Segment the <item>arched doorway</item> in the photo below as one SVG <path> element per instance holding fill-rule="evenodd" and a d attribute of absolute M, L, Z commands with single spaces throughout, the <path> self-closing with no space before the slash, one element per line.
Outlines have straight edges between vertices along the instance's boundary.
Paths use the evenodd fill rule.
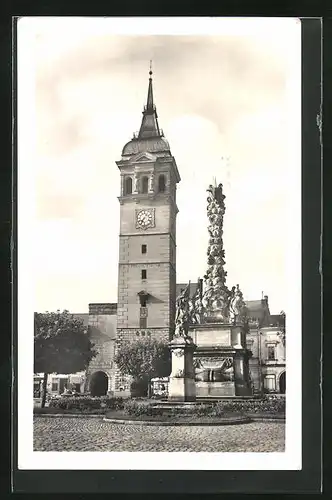
<path fill-rule="evenodd" d="M 93 373 L 91 377 L 90 384 L 90 392 L 92 396 L 103 396 L 107 394 L 108 386 L 108 377 L 106 373 L 102 371 L 100 371 Z"/>
<path fill-rule="evenodd" d="M 279 378 L 279 391 L 281 394 L 285 394 L 286 390 L 286 371 L 282 372 Z"/>

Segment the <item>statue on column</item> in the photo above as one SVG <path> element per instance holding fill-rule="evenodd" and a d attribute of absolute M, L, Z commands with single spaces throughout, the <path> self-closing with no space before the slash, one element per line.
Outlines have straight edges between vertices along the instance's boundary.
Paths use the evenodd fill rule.
<path fill-rule="evenodd" d="M 229 305 L 229 314 L 230 322 L 233 324 L 241 323 L 245 322 L 247 313 L 247 309 L 245 303 L 243 299 L 243 294 L 240 289 L 237 283 L 236 287 L 232 287 L 230 294 Z"/>
<path fill-rule="evenodd" d="M 200 324 L 202 321 L 202 317 L 204 309 L 202 298 L 201 280 L 199 279 L 198 281 L 196 290 L 191 300 L 190 299 L 191 310 L 190 319 L 192 324 Z"/>
<path fill-rule="evenodd" d="M 190 313 L 189 312 L 190 300 L 189 296 L 190 286 L 190 281 L 187 286 L 183 289 L 181 291 L 179 295 L 176 300 L 175 330 L 174 335 L 177 338 L 182 337 L 185 339 L 189 337 L 188 333 L 189 327 L 189 317 Z"/>

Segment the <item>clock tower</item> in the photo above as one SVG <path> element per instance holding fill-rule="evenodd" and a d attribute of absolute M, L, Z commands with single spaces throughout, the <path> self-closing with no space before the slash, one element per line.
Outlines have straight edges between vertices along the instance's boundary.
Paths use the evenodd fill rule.
<path fill-rule="evenodd" d="M 118 285 L 117 325 L 117 347 L 124 341 L 132 341 L 145 336 L 169 340 L 173 332 L 174 324 L 176 293 L 176 216 L 178 211 L 176 203 L 176 184 L 181 181 L 175 159 L 171 153 L 169 144 L 159 126 L 156 107 L 153 98 L 152 73 L 150 69 L 147 102 L 144 107 L 140 131 L 123 147 L 121 160 L 116 162 L 120 172 L 121 183 L 119 200 L 120 209 L 119 260 Z M 116 370 L 114 391 L 119 395 L 125 395 L 129 390 L 129 381 Z"/>

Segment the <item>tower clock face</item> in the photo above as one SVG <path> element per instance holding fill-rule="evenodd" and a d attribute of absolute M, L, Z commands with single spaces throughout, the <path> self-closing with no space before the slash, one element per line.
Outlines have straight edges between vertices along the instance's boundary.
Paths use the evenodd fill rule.
<path fill-rule="evenodd" d="M 150 209 L 142 209 L 144 210 L 140 210 L 136 211 L 136 227 L 143 229 L 149 228 L 154 226 L 154 211 Z"/>

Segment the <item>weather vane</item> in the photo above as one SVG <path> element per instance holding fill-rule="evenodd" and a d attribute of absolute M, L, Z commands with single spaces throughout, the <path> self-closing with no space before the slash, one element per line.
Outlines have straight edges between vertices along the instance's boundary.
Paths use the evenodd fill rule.
<path fill-rule="evenodd" d="M 149 74 L 152 75 L 152 60 L 150 60 L 150 69 Z"/>

